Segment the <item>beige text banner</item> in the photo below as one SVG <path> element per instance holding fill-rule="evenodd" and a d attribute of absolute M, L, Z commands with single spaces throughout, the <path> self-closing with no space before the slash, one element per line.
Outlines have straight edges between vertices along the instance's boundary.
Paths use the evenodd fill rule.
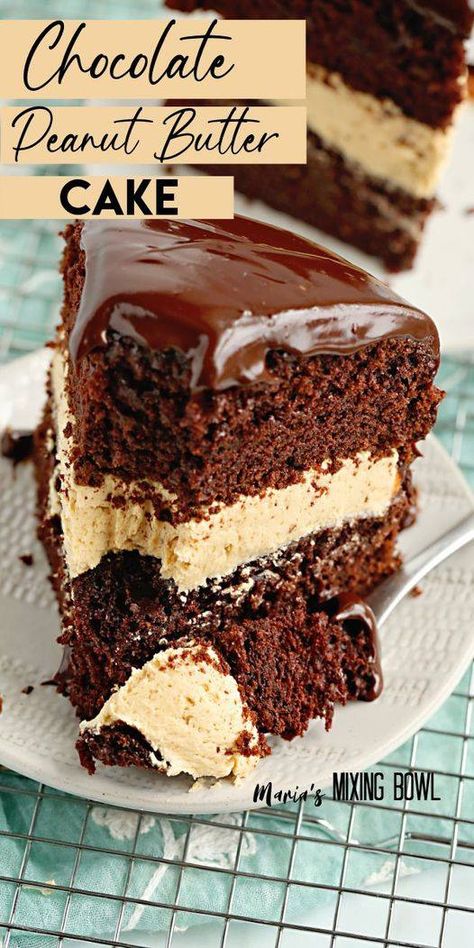
<path fill-rule="evenodd" d="M 97 217 L 104 219 L 143 217 L 174 217 L 195 219 L 206 218 L 224 219 L 233 217 L 233 178 L 225 176 L 214 177 L 185 175 L 177 178 L 165 176 L 159 178 L 82 176 L 76 178 L 61 176 L 3 176 L 0 180 L 0 219 L 66 219 L 78 217 L 85 218 Z"/>
<path fill-rule="evenodd" d="M 3 164 L 94 163 L 110 163 L 115 160 L 126 163 L 156 163 L 201 164 L 214 163 L 303 164 L 306 160 L 306 109 L 301 106 L 271 107 L 224 104 L 216 106 L 145 107 L 141 106 L 57 107 L 35 104 L 18 108 L 6 107 L 0 110 L 0 121 L 2 130 L 0 159 Z"/>
<path fill-rule="evenodd" d="M 305 55 L 305 24 L 303 20 L 218 20 L 185 18 L 184 19 L 123 21 L 117 20 L 4 20 L 0 22 L 0 85 L 3 99 L 28 98 L 53 99 L 99 98 L 104 99 L 210 99 L 304 99 L 306 84 Z"/>

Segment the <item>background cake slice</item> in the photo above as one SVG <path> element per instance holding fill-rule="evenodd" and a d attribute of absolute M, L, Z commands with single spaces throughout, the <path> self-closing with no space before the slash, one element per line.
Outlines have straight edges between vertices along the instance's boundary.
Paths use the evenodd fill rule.
<path fill-rule="evenodd" d="M 168 7 L 188 11 L 197 9 L 214 10 L 229 18 L 260 19 L 307 18 L 307 83 L 308 145 L 306 166 L 277 165 L 273 166 L 235 165 L 236 188 L 381 258 L 391 271 L 411 266 L 428 215 L 433 210 L 438 179 L 448 156 L 457 109 L 466 95 L 467 79 L 464 44 L 472 26 L 474 13 L 467 0 L 451 3 L 445 0 L 355 0 L 342 4 L 334 0 L 308 0 L 302 3 L 254 2 L 247 0 L 167 0 Z M 223 173 L 223 167 L 215 166 L 208 173 Z"/>
<path fill-rule="evenodd" d="M 329 727 L 335 703 L 375 697 L 381 687 L 376 638 L 370 611 L 358 600 L 397 567 L 396 536 L 415 511 L 410 469 L 418 442 L 433 425 L 440 394 L 432 383 L 438 364 L 438 338 L 432 321 L 361 270 L 304 239 L 258 222 L 238 218 L 223 222 L 132 221 L 90 222 L 67 227 L 64 261 L 65 302 L 50 375 L 48 403 L 37 440 L 41 533 L 49 555 L 62 616 L 66 659 L 57 680 L 82 717 L 79 747 L 83 763 L 135 763 L 173 774 L 183 767 L 194 776 L 242 775 L 268 749 L 265 734 L 302 735 L 312 717 L 323 717 Z M 199 682 L 219 697 L 215 717 L 206 713 Z M 218 735 L 219 719 L 232 721 L 226 743 Z"/>

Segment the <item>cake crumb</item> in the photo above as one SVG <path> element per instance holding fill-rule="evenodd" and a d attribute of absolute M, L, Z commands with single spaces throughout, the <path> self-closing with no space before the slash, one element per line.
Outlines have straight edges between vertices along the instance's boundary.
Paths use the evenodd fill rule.
<path fill-rule="evenodd" d="M 221 782 L 219 779 L 207 777 L 201 777 L 196 779 L 190 787 L 188 792 L 196 792 L 202 790 L 210 790 L 217 786 L 219 786 Z"/>
<path fill-rule="evenodd" d="M 422 595 L 423 591 L 421 587 L 417 585 L 411 589 L 410 594 L 411 598 L 416 598 Z"/>
<path fill-rule="evenodd" d="M 34 562 L 34 558 L 32 554 L 30 553 L 26 553 L 28 554 L 22 554 L 18 557 L 20 561 L 24 563 L 24 565 L 30 567 L 32 566 Z"/>
<path fill-rule="evenodd" d="M 44 887 L 39 887 L 35 885 L 24 884 L 23 887 L 25 889 L 29 889 L 39 893 L 44 896 L 50 896 L 54 894 L 52 887 L 55 887 L 57 884 L 54 879 L 45 880 L 44 886 L 48 886 L 48 888 Z"/>
<path fill-rule="evenodd" d="M 22 690 L 22 694 L 28 695 L 32 693 L 34 689 L 34 686 L 30 685 L 26 685 Z"/>
<path fill-rule="evenodd" d="M 29 431 L 14 430 L 8 427 L 3 432 L 0 439 L 0 452 L 3 457 L 12 461 L 14 466 L 31 458 L 33 450 L 33 433 Z"/>

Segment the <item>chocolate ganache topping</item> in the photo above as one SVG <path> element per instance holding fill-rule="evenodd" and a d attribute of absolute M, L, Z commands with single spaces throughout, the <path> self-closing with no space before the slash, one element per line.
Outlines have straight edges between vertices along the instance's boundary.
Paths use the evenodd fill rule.
<path fill-rule="evenodd" d="M 367 639 L 367 655 L 372 679 L 369 686 L 360 700 L 372 701 L 379 697 L 383 689 L 383 681 L 377 625 L 374 613 L 366 601 L 349 592 L 343 592 L 327 602 L 324 607 L 331 617 L 345 625 L 347 631 L 354 636 L 361 634 Z"/>
<path fill-rule="evenodd" d="M 254 220 L 240 217 L 224 221 L 176 221 L 172 220 L 88 221 L 82 225 L 81 243 L 85 256 L 85 281 L 80 304 L 69 342 L 73 361 L 106 344 L 108 329 L 154 350 L 179 349 L 191 363 L 191 390 L 209 388 L 217 390 L 267 379 L 266 353 L 273 348 L 310 356 L 319 353 L 347 354 L 387 337 L 410 337 L 426 344 L 437 360 L 439 346 L 436 328 L 428 316 L 404 302 L 386 286 L 357 267 L 300 236 Z"/>

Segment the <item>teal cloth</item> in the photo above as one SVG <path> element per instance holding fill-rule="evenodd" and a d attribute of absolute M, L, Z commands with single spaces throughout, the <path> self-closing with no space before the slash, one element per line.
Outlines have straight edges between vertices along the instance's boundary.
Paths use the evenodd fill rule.
<path fill-rule="evenodd" d="M 32 926 L 37 931 L 59 930 L 67 910 L 65 929 L 70 935 L 112 936 L 120 918 L 121 902 L 102 895 L 141 899 L 145 907 L 127 900 L 121 921 L 122 939 L 130 932 L 156 932 L 168 930 L 179 884 L 177 930 L 210 921 L 206 912 L 227 913 L 233 876 L 220 870 L 234 867 L 243 813 L 203 818 L 193 824 L 184 854 L 188 824 L 183 818 L 143 816 L 139 834 L 135 813 L 103 807 L 47 789 L 34 818 L 33 842 L 27 856 L 23 887 L 15 909 L 14 922 Z M 285 816 L 247 813 L 238 871 L 261 876 L 258 880 L 238 877 L 232 899 L 232 915 L 279 921 L 286 892 L 284 881 L 292 859 L 291 881 L 284 921 L 299 924 L 314 907 L 333 909 L 337 895 L 325 888 L 339 886 L 345 849 L 310 821 L 316 816 L 325 819 L 346 840 L 351 807 L 326 797 L 318 810 L 308 800 L 299 829 L 299 840 L 292 858 L 292 837 L 297 806 L 285 805 Z M 415 754 L 412 739 L 376 768 L 385 774 L 386 796 L 381 807 L 376 804 L 356 806 L 349 839 L 362 845 L 349 847 L 344 882 L 345 888 L 366 888 L 368 892 L 382 891 L 393 870 L 402 824 L 401 803 L 391 807 L 393 771 L 410 765 L 454 772 L 460 767 L 467 703 L 470 676 L 468 672 L 456 691 L 431 721 L 430 728 L 460 736 L 444 737 L 426 730 L 417 735 Z M 456 815 L 458 778 L 437 775 L 435 788 L 441 799 L 437 804 L 418 802 L 413 806 L 420 815 L 407 814 L 400 874 L 419 873 L 436 864 L 430 860 L 449 857 L 453 825 L 450 819 Z M 5 771 L 0 774 L 0 833 L 29 834 L 37 797 L 7 791 L 35 789 L 33 782 Z M 26 847 L 23 838 L 0 836 L 0 875 L 15 877 L 21 869 Z M 0 882 L 0 933 L 11 912 L 14 886 Z M 474 810 L 474 781 L 466 781 L 459 817 L 470 818 Z M 474 826 L 460 821 L 458 845 L 474 843 Z M 180 866 L 147 861 L 146 856 L 196 863 L 196 868 L 185 868 L 180 882 Z M 22 935 L 21 946 L 42 946 L 41 936 Z M 85 894 L 73 894 L 68 906 L 67 887 L 71 884 Z M 474 753 L 470 756 L 465 773 L 474 775 Z M 131 873 L 127 876 L 132 848 L 135 852 Z M 28 887 L 28 880 L 43 884 L 39 888 Z M 76 864 L 77 843 L 84 847 Z M 379 846 L 387 852 L 370 851 L 371 846 Z M 427 842 L 428 835 L 445 842 Z"/>

